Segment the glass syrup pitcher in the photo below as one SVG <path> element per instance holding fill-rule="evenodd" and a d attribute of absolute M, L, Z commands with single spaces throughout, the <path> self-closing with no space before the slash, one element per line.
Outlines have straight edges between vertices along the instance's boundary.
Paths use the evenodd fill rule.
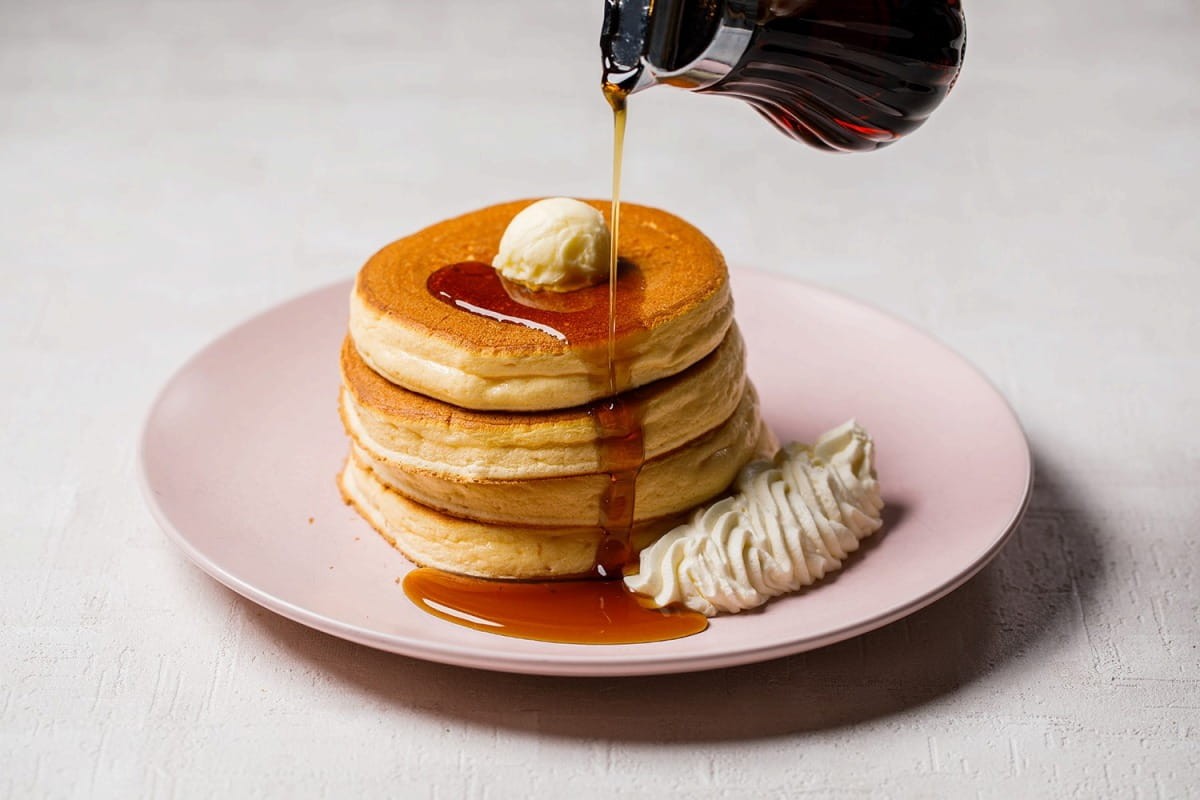
<path fill-rule="evenodd" d="M 606 91 L 626 95 L 661 83 L 703 93 L 736 97 L 746 101 L 787 135 L 825 150 L 847 152 L 874 150 L 889 144 L 918 128 L 954 86 L 965 51 L 965 23 L 959 0 L 607 0 L 601 40 Z"/>

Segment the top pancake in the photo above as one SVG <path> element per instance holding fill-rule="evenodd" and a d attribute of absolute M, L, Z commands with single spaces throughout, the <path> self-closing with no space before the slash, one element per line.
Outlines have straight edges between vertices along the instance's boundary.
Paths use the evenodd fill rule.
<path fill-rule="evenodd" d="M 607 362 L 608 284 L 561 294 L 508 291 L 498 307 L 509 320 L 485 316 L 462 307 L 488 305 L 475 290 L 459 291 L 464 284 L 443 271 L 431 287 L 430 276 L 453 265 L 475 262 L 490 264 L 509 220 L 534 200 L 522 200 L 481 209 L 434 225 L 385 247 L 368 261 L 359 274 L 351 300 L 350 336 L 363 360 L 385 378 L 401 386 L 468 409 L 521 411 L 569 408 L 608 395 Z M 726 265 L 720 252 L 698 229 L 665 211 L 622 203 L 615 358 L 619 392 L 676 374 L 710 353 L 723 339 L 733 317 Z M 533 304 L 544 307 L 527 312 L 539 327 L 511 322 Z M 608 217 L 608 201 L 587 201 Z M 496 278 L 491 273 L 473 278 L 490 280 L 494 290 Z"/>

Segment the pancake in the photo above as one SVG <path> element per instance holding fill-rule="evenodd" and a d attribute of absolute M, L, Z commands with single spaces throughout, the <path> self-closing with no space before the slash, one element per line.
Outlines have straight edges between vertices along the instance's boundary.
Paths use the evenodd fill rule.
<path fill-rule="evenodd" d="M 377 452 L 372 441 L 353 428 L 354 458 L 370 468 L 380 482 L 419 503 L 452 515 L 486 522 L 543 526 L 587 526 L 597 524 L 603 498 L 612 481 L 607 472 L 531 480 L 465 481 L 430 472 L 403 468 Z M 760 454 L 757 445 L 762 424 L 758 412 L 758 401 L 749 383 L 736 412 L 716 428 L 674 450 L 644 463 L 636 480 L 635 522 L 682 513 L 719 495 L 732 483 L 741 467 Z"/>
<path fill-rule="evenodd" d="M 596 424 L 586 407 L 540 413 L 484 412 L 461 409 L 392 384 L 370 369 L 347 339 L 341 354 L 343 420 L 348 432 L 367 444 L 378 457 L 405 469 L 421 470 L 458 480 L 499 480 L 544 478 L 598 473 L 602 470 Z M 676 449 L 724 423 L 738 406 L 745 386 L 745 353 L 741 337 L 735 325 L 715 351 L 676 377 L 656 382 L 624 395 L 624 401 L 640 409 L 644 451 L 649 460 Z"/>
<path fill-rule="evenodd" d="M 484 307 L 455 289 L 430 291 L 430 279 L 441 280 L 452 265 L 491 263 L 506 226 L 515 214 L 534 201 L 524 200 L 493 206 L 436 224 L 382 248 L 359 272 L 351 298 L 349 334 L 363 361 L 390 382 L 457 406 L 481 410 L 534 411 L 579 406 L 609 394 L 606 374 L 609 287 L 605 284 L 549 298 L 550 293 L 526 296 L 500 319 L 466 309 Z M 627 203 L 622 205 L 616 360 L 619 392 L 680 373 L 716 348 L 732 322 L 732 306 L 726 266 L 720 251 L 695 227 L 664 211 Z M 531 304 L 552 302 L 564 304 L 559 310 L 523 311 Z M 608 216 L 609 201 L 587 201 Z M 542 320 L 531 327 L 515 321 L 525 315 Z M 489 269 L 480 278 L 499 281 Z"/>
<path fill-rule="evenodd" d="M 351 456 L 339 477 L 339 484 L 343 497 L 387 540 L 417 566 L 435 567 L 453 573 L 496 579 L 527 580 L 567 578 L 589 575 L 593 567 L 595 555 L 604 534 L 596 527 L 539 527 L 524 525 L 496 525 L 450 516 L 411 500 L 380 482 L 368 467 Z M 681 516 L 642 523 L 634 527 L 631 540 L 634 550 L 639 551 L 683 520 Z"/>

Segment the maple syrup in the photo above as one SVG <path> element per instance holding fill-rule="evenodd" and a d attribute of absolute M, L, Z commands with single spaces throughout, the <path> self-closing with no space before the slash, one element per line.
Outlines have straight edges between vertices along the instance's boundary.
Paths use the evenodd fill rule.
<path fill-rule="evenodd" d="M 599 511 L 599 525 L 603 533 L 595 558 L 594 571 L 602 578 L 619 577 L 623 566 L 630 562 L 634 554 L 631 541 L 636 499 L 636 480 L 644 462 L 644 439 L 641 425 L 642 409 L 636 402 L 617 395 L 594 404 L 588 409 L 597 429 L 601 470 L 608 474 L 609 480 L 601 499 Z"/>
<path fill-rule="evenodd" d="M 427 278 L 426 287 L 430 294 L 448 305 L 478 316 L 539 331 L 550 337 L 580 349 L 585 354 L 596 351 L 593 366 L 598 381 L 609 382 L 607 361 L 614 347 L 598 348 L 605 341 L 635 330 L 637 323 L 633 318 L 610 320 L 609 306 L 613 301 L 608 287 L 599 285 L 568 292 L 535 292 L 504 280 L 492 266 L 483 262 L 460 262 L 440 268 Z M 620 262 L 615 301 L 616 307 L 635 308 L 642 304 L 644 292 L 644 277 L 634 264 Z M 613 366 L 613 374 L 620 377 L 620 366 Z"/>
<path fill-rule="evenodd" d="M 600 469 L 610 477 L 599 503 L 597 525 L 602 534 L 594 557 L 593 576 L 602 580 L 539 582 L 494 581 L 460 576 L 429 568 L 415 569 L 404 578 L 403 589 L 411 601 L 433 615 L 471 628 L 515 637 L 567 643 L 610 644 L 661 641 L 691 635 L 707 628 L 705 616 L 686 610 L 652 608 L 629 592 L 618 578 L 635 555 L 631 540 L 636 507 L 636 481 L 645 459 L 641 405 L 621 392 L 629 387 L 628 361 L 618 350 L 618 340 L 637 323 L 633 316 L 623 319 L 618 310 L 639 305 L 645 284 L 635 266 L 619 261 L 621 171 L 626 115 L 626 89 L 607 83 L 603 91 L 613 111 L 614 131 L 610 224 L 611 240 L 608 284 L 565 293 L 533 292 L 504 281 L 492 266 L 478 261 L 450 264 L 430 275 L 426 289 L 438 299 L 461 310 L 507 324 L 521 325 L 578 348 L 585 358 L 602 336 L 606 341 L 601 375 L 607 396 L 587 407 L 596 429 Z"/>
<path fill-rule="evenodd" d="M 639 303 L 644 284 L 635 268 L 619 261 L 621 171 L 626 114 L 626 92 L 614 84 L 606 84 L 603 91 L 613 111 L 614 137 L 612 168 L 612 202 L 609 222 L 611 237 L 608 284 L 564 293 L 532 292 L 504 281 L 492 266 L 482 262 L 464 262 L 446 266 L 430 275 L 426 287 L 432 295 L 456 308 L 502 322 L 537 330 L 568 344 L 585 346 L 603 336 L 607 339 L 603 372 L 607 397 L 589 406 L 588 413 L 596 425 L 600 467 L 610 479 L 599 504 L 598 525 L 603 534 L 595 556 L 593 570 L 601 578 L 616 578 L 633 556 L 631 541 L 636 502 L 636 480 L 645 459 L 641 407 L 620 393 L 629 383 L 626 361 L 617 350 L 618 333 L 624 333 L 635 323 L 622 319 L 617 309 Z"/>
<path fill-rule="evenodd" d="M 615 349 L 616 343 L 618 272 L 618 248 L 620 236 L 620 193 L 624 143 L 627 113 L 626 101 L 627 93 L 615 84 L 605 83 L 602 88 L 605 97 L 612 109 L 614 126 L 610 223 L 611 240 L 609 266 L 609 299 L 608 312 L 609 320 L 607 373 L 608 377 L 608 396 L 614 398 L 618 396 L 618 388 L 616 370 L 617 361 Z"/>
<path fill-rule="evenodd" d="M 625 588 L 623 582 L 598 580 L 584 581 L 536 582 L 491 581 L 460 576 L 434 569 L 418 568 L 405 575 L 403 590 L 412 602 L 429 613 L 451 622 L 478 630 L 512 637 L 573 644 L 627 644 L 669 640 L 698 633 L 707 627 L 707 617 L 688 610 L 650 608 Z"/>
<path fill-rule="evenodd" d="M 616 352 L 618 312 L 618 258 L 620 235 L 620 192 L 627 110 L 625 90 L 607 82 L 603 87 L 604 95 L 612 108 L 614 126 L 610 223 L 611 238 L 609 276 L 607 364 L 608 398 L 593 406 L 590 412 L 597 425 L 602 469 L 609 474 L 609 482 L 600 504 L 600 524 L 603 534 L 595 559 L 594 569 L 601 577 L 619 577 L 621 568 L 633 558 L 633 549 L 630 542 L 636 503 L 636 481 L 645 459 L 641 409 L 618 392 L 629 380 L 619 380 L 618 370 L 623 361 Z"/>
<path fill-rule="evenodd" d="M 594 571 L 599 577 L 615 578 L 633 555 L 630 541 L 636 503 L 636 481 L 644 460 L 641 405 L 617 391 L 629 384 L 627 361 L 616 347 L 618 335 L 633 331 L 639 323 L 631 317 L 624 319 L 615 310 L 640 305 L 645 284 L 636 266 L 610 261 L 610 275 L 616 275 L 607 286 L 596 286 L 565 293 L 531 292 L 505 282 L 493 267 L 483 262 L 461 262 L 438 269 L 427 281 L 428 292 L 451 306 L 489 319 L 525 327 L 580 348 L 581 355 L 596 350 L 603 355 L 593 366 L 608 389 L 608 397 L 591 404 L 587 410 L 596 428 L 599 466 L 610 478 L 599 504 L 597 524 L 603 535 L 595 557 Z M 608 341 L 602 351 L 593 346 L 603 338 Z"/>

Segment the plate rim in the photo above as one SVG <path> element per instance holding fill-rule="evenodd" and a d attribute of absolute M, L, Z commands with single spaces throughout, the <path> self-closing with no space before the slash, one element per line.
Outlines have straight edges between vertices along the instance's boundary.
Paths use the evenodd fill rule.
<path fill-rule="evenodd" d="M 731 284 L 736 283 L 736 275 L 791 284 L 833 300 L 865 310 L 928 341 L 983 381 L 998 399 L 1021 439 L 1025 476 L 1022 498 L 1004 526 L 976 560 L 941 584 L 907 602 L 828 633 L 715 654 L 661 655 L 646 652 L 618 660 L 589 657 L 588 651 L 609 653 L 625 645 L 573 645 L 580 653 L 487 654 L 479 648 L 431 641 L 400 634 L 386 634 L 313 611 L 263 590 L 227 570 L 203 553 L 175 526 L 153 490 L 147 463 L 150 427 L 170 390 L 204 356 L 266 315 L 344 285 L 348 288 L 354 279 L 340 279 L 300 293 L 248 315 L 191 353 L 158 388 L 142 419 L 138 437 L 137 466 L 139 488 L 153 519 L 166 535 L 195 566 L 233 592 L 296 623 L 360 645 L 413 658 L 463 667 L 521 674 L 576 677 L 611 677 L 674 674 L 725 668 L 775 659 L 831 645 L 888 625 L 943 598 L 977 575 L 997 554 L 1018 527 L 1031 502 L 1035 467 L 1027 435 L 1008 399 L 982 370 L 951 346 L 894 313 L 844 293 L 780 273 L 745 267 L 730 268 Z"/>

